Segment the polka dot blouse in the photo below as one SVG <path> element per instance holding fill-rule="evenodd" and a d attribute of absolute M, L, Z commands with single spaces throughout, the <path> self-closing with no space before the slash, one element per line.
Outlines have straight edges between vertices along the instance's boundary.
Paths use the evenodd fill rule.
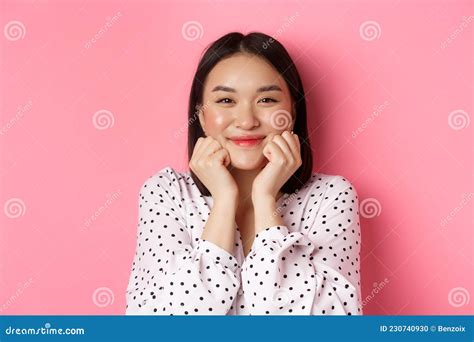
<path fill-rule="evenodd" d="M 360 290 L 360 231 L 357 193 L 352 184 L 341 176 L 314 173 L 303 187 L 294 193 L 281 196 L 277 202 L 277 214 L 281 215 L 285 225 L 271 226 L 256 235 L 248 255 L 244 257 L 243 246 L 237 224 L 235 232 L 235 246 L 232 254 L 210 241 L 200 239 L 213 204 L 212 196 L 202 196 L 188 172 L 179 173 L 170 167 L 166 167 L 145 181 L 141 188 L 139 196 L 139 221 L 136 248 L 126 295 L 126 315 L 358 315 L 362 314 Z"/>

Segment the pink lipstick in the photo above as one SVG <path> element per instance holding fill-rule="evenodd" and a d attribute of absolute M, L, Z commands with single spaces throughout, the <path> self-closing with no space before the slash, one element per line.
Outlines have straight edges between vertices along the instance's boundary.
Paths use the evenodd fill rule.
<path fill-rule="evenodd" d="M 229 138 L 232 142 L 238 146 L 243 147 L 253 147 L 261 143 L 265 137 L 266 136 L 258 135 L 244 135 L 242 136 L 234 136 Z"/>

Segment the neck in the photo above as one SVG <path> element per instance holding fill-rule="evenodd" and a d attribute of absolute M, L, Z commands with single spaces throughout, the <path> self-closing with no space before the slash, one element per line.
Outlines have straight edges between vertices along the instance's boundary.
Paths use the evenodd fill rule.
<path fill-rule="evenodd" d="M 252 194 L 252 185 L 254 180 L 261 171 L 260 167 L 254 170 L 244 170 L 233 168 L 230 171 L 236 182 L 239 189 L 239 199 L 238 212 L 244 212 L 249 210 L 253 210 L 253 205 L 251 196 Z M 277 201 L 283 194 L 280 190 L 276 199 Z"/>
<path fill-rule="evenodd" d="M 261 169 L 249 170 L 243 170 L 234 168 L 230 170 L 230 171 L 236 182 L 239 189 L 239 210 L 247 210 L 253 208 L 251 196 L 252 189 L 252 185 L 254 180 L 259 173 Z"/>

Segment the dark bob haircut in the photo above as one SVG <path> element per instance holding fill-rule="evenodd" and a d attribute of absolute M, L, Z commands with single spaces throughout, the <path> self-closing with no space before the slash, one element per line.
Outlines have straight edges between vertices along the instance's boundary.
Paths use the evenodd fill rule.
<path fill-rule="evenodd" d="M 239 32 L 230 32 L 209 45 L 200 60 L 191 87 L 188 111 L 188 163 L 191 159 L 195 145 L 199 137 L 206 137 L 197 117 L 199 112 L 198 108 L 202 106 L 204 86 L 207 76 L 217 63 L 238 53 L 252 54 L 262 58 L 275 68 L 284 79 L 289 89 L 294 104 L 295 120 L 293 130 L 299 137 L 301 144 L 301 152 L 302 164 L 288 180 L 280 190 L 288 194 L 298 191 L 312 175 L 312 156 L 308 133 L 305 95 L 299 74 L 293 61 L 284 47 L 275 39 L 265 34 L 258 32 L 252 32 L 246 35 Z M 191 176 L 203 196 L 211 196 L 209 191 L 194 173 L 190 170 Z"/>

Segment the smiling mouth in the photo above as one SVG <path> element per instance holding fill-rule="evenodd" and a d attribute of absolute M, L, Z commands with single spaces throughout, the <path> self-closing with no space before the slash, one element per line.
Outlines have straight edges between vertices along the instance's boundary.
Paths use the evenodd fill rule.
<path fill-rule="evenodd" d="M 231 139 L 231 142 L 236 145 L 240 147 L 246 147 L 246 148 L 250 147 L 254 147 L 260 144 L 264 139 L 263 136 L 262 138 L 252 139 L 243 139 L 245 138 L 239 139 Z"/>

